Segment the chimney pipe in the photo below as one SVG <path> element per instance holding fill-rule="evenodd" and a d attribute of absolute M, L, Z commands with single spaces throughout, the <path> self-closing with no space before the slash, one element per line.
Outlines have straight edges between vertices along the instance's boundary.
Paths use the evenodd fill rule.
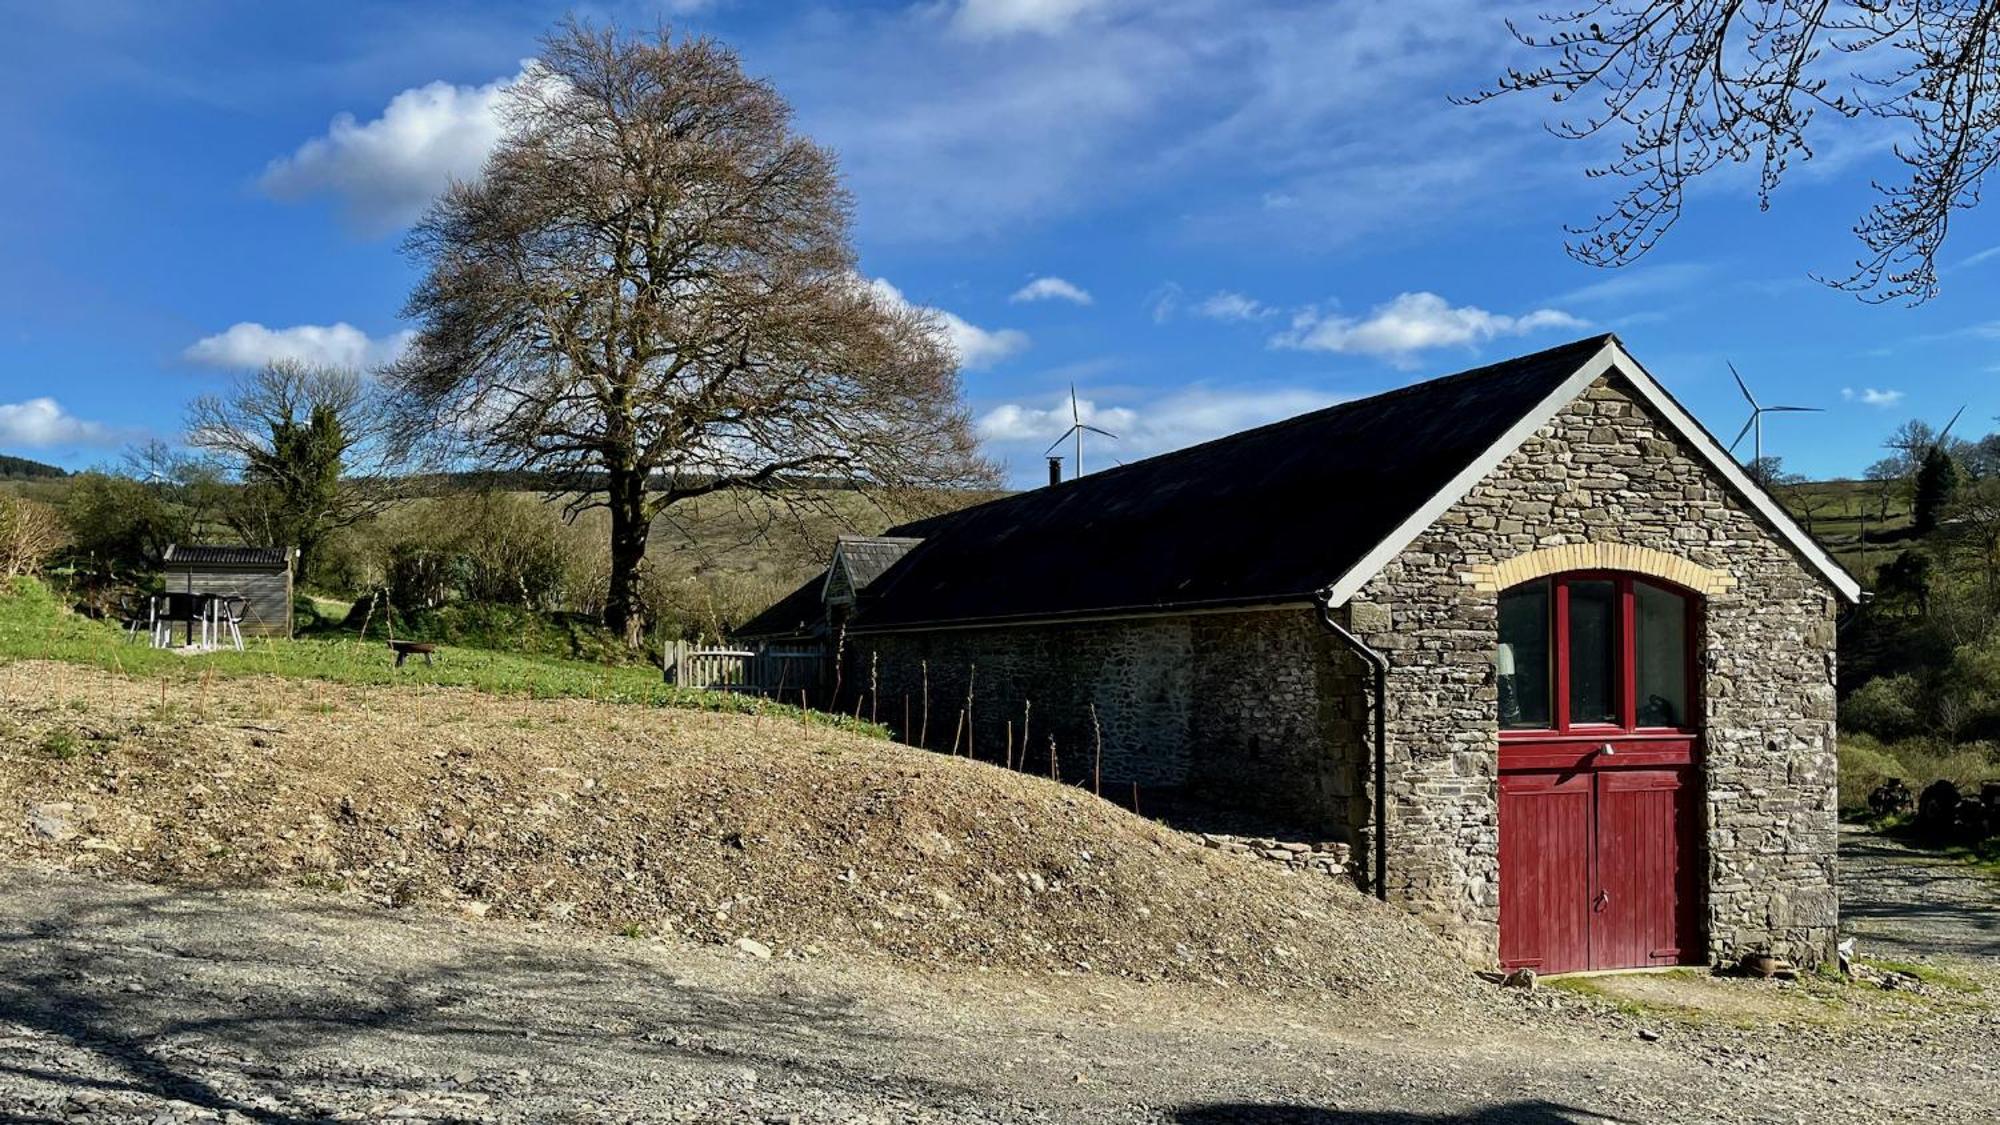
<path fill-rule="evenodd" d="M 1061 457 L 1051 456 L 1048 459 L 1049 484 L 1053 486 L 1062 483 L 1062 466 L 1063 462 Z"/>

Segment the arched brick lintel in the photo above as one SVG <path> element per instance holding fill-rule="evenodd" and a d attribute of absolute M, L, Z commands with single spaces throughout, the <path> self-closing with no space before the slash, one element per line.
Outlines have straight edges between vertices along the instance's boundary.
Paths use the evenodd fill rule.
<path fill-rule="evenodd" d="M 1618 570 L 1659 578 L 1707 596 L 1723 595 L 1735 587 L 1735 577 L 1726 571 L 1705 567 L 1679 556 L 1649 548 L 1626 544 L 1591 542 L 1538 549 L 1496 563 L 1478 565 L 1466 573 L 1467 580 L 1481 593 L 1495 593 L 1535 578 L 1578 570 Z"/>

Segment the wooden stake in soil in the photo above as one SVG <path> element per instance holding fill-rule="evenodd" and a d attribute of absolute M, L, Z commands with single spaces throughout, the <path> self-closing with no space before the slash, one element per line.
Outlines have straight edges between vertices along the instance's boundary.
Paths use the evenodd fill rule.
<path fill-rule="evenodd" d="M 870 719 L 871 723 L 878 723 L 877 707 L 879 702 L 878 653 L 871 649 L 870 660 L 869 685 Z"/>
<path fill-rule="evenodd" d="M 1137 782 L 1135 781 L 1131 783 L 1131 810 L 1135 815 L 1139 815 L 1139 788 Z"/>
<path fill-rule="evenodd" d="M 1101 799 L 1101 775 L 1102 741 L 1101 725 L 1093 701 L 1089 706 L 1094 738 L 1093 777 L 1093 793 Z"/>
<path fill-rule="evenodd" d="M 963 713 L 966 730 L 966 756 L 970 758 L 975 757 L 974 742 L 973 706 L 974 702 L 974 680 L 976 676 L 976 664 L 969 664 L 965 709 Z"/>
<path fill-rule="evenodd" d="M 922 704 L 918 746 L 928 749 L 927 739 L 928 719 L 928 665 L 927 660 L 920 662 Z"/>
<path fill-rule="evenodd" d="M 962 709 L 957 719 L 950 751 L 952 756 L 957 756 L 960 737 L 965 731 L 966 712 Z"/>
<path fill-rule="evenodd" d="M 1024 772 L 1027 768 L 1027 757 L 1031 751 L 1030 726 L 1032 707 L 1032 699 L 1024 699 L 1024 711 L 1022 723 L 1020 762 L 1019 768 Z"/>
<path fill-rule="evenodd" d="M 1005 734 L 1004 761 L 1005 767 L 1010 770 L 1014 768 L 1013 747 L 1014 743 L 1013 738 L 1014 728 L 1011 718 L 1005 722 Z"/>
<path fill-rule="evenodd" d="M 1049 761 L 1050 779 L 1055 780 L 1060 780 L 1058 766 L 1056 739 L 1052 734 L 1049 738 Z"/>

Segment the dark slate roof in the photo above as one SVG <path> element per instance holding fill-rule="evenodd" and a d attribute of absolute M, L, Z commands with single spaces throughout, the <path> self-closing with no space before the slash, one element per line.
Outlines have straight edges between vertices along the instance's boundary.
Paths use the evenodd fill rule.
<path fill-rule="evenodd" d="M 167 565 L 211 566 L 282 569 L 289 564 L 290 549 L 285 547 L 259 547 L 227 545 L 170 544 L 162 560 Z"/>
<path fill-rule="evenodd" d="M 1604 347 L 1610 337 L 1599 336 L 1303 415 L 1162 455 L 890 530 L 890 537 L 923 539 L 877 581 L 855 622 L 857 630 L 1070 615 L 1303 601 L 1350 569 Z"/>
<path fill-rule="evenodd" d="M 868 589 L 872 583 L 922 541 L 909 537 L 872 536 L 840 536 L 835 547 L 844 561 L 849 579 L 858 593 Z"/>

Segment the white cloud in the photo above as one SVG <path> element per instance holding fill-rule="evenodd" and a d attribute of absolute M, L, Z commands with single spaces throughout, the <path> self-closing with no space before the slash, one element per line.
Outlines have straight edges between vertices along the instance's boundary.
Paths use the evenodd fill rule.
<path fill-rule="evenodd" d="M 1024 34 L 1054 35 L 1064 31 L 1084 16 L 1108 7 L 1108 0 L 961 0 L 952 15 L 951 27 L 960 34 L 974 39 L 1001 38 Z"/>
<path fill-rule="evenodd" d="M 1399 365 L 1409 364 L 1417 353 L 1435 348 L 1474 345 L 1501 336 L 1518 336 L 1542 329 L 1583 327 L 1584 321 L 1558 309 L 1542 308 L 1517 316 L 1496 314 L 1474 306 L 1454 306 L 1434 292 L 1403 293 L 1359 319 L 1306 309 L 1296 314 L 1289 329 L 1272 338 L 1272 347 L 1379 356 Z"/>
<path fill-rule="evenodd" d="M 1898 405 L 1905 397 L 1905 392 L 1898 390 L 1880 390 L 1870 387 L 1858 391 L 1853 388 L 1843 388 L 1840 395 L 1844 401 L 1857 402 L 1869 406 L 1885 409 Z"/>
<path fill-rule="evenodd" d="M 37 449 L 64 446 L 100 446 L 116 444 L 125 437 L 120 431 L 100 423 L 80 419 L 68 413 L 53 397 L 38 397 L 17 403 L 0 403 L 0 446 Z"/>
<path fill-rule="evenodd" d="M 347 112 L 335 116 L 325 134 L 306 141 L 290 155 L 271 161 L 259 179 L 259 187 L 274 198 L 293 200 L 324 194 L 339 197 L 345 215 L 357 228 L 376 235 L 410 223 L 454 179 L 475 179 L 504 132 L 498 111 L 508 89 L 534 76 L 533 64 L 525 61 L 518 75 L 475 87 L 436 82 L 397 94 L 378 117 L 363 123 Z"/>
<path fill-rule="evenodd" d="M 406 330 L 378 339 L 343 321 L 328 326 L 300 325 L 275 330 L 254 322 L 240 322 L 220 333 L 206 337 L 185 349 L 183 357 L 205 366 L 228 370 L 256 368 L 278 360 L 291 360 L 311 364 L 348 368 L 364 372 L 397 359 L 407 347 L 415 334 Z"/>
<path fill-rule="evenodd" d="M 1648 297 L 1656 297 L 1685 290 L 1705 281 L 1714 273 L 1710 267 L 1701 263 L 1675 263 L 1653 266 L 1624 267 L 1601 280 L 1577 287 L 1554 298 L 1559 303 L 1616 302 Z"/>
<path fill-rule="evenodd" d="M 929 308 L 930 312 L 936 317 L 948 343 L 956 354 L 962 367 L 968 370 L 979 370 L 989 367 L 1026 349 L 1031 342 L 1024 332 L 1011 329 L 989 330 L 972 324 L 957 315 L 943 309 Z M 877 278 L 867 283 L 879 299 L 896 306 L 907 307 L 912 305 L 900 290 L 885 279 Z"/>
<path fill-rule="evenodd" d="M 1992 246 L 1971 254 L 1958 263 L 1958 268 L 1965 268 L 1983 263 L 1996 257 L 2000 257 L 2000 246 Z"/>
<path fill-rule="evenodd" d="M 1275 311 L 1246 295 L 1231 291 L 1221 291 L 1212 295 L 1195 307 L 1194 311 L 1197 315 L 1210 319 L 1229 322 L 1257 320 L 1270 315 Z"/>
<path fill-rule="evenodd" d="M 1092 434 L 1085 437 L 1086 468 L 1133 460 L 1205 441 L 1342 401 L 1342 396 L 1305 388 L 1223 389 L 1196 385 L 1131 405 L 1105 405 L 1092 398 L 1078 396 L 1077 415 L 1083 422 L 1117 434 L 1116 441 Z M 986 410 L 975 422 L 981 439 L 1023 459 L 1037 456 L 1072 426 L 1070 398 L 1064 393 L 1045 404 L 1005 403 Z"/>
<path fill-rule="evenodd" d="M 1009 300 L 1015 303 L 1048 300 L 1064 300 L 1080 305 L 1089 305 L 1093 303 L 1092 295 L 1075 284 L 1059 277 L 1047 276 L 1034 279 L 1013 294 Z"/>

